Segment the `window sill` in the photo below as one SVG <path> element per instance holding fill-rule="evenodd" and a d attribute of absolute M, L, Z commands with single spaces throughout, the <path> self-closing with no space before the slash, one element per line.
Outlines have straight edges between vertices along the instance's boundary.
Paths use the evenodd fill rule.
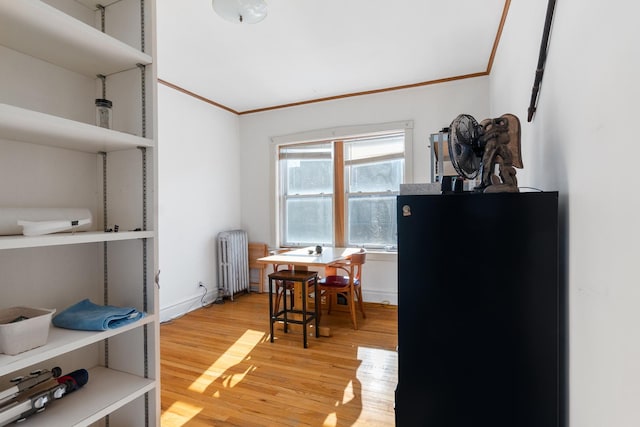
<path fill-rule="evenodd" d="M 386 251 L 383 249 L 367 249 L 367 261 L 376 261 L 397 262 L 397 251 Z"/>

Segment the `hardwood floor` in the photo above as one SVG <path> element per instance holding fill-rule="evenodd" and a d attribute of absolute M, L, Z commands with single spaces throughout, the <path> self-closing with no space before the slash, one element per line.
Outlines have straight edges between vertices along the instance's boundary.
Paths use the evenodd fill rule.
<path fill-rule="evenodd" d="M 397 381 L 397 307 L 379 304 L 365 304 L 367 319 L 358 318 L 358 331 L 352 328 L 348 312 L 323 313 L 322 324 L 332 327 L 332 337 L 309 337 L 309 347 L 304 350 L 300 333 L 284 333 L 282 328 L 276 328 L 274 344 L 269 342 L 268 293 L 237 296 L 234 302 L 229 301 L 196 310 L 180 318 L 161 325 L 161 418 L 163 427 L 195 426 L 335 426 L 394 426 L 394 393 Z"/>

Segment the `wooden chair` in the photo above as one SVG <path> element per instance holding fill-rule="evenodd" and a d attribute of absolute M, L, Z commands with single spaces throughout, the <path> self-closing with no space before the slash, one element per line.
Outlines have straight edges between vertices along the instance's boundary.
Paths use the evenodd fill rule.
<path fill-rule="evenodd" d="M 337 300 L 337 296 L 341 295 L 346 299 L 354 329 L 357 329 L 356 311 L 355 300 L 357 299 L 359 308 L 364 319 L 366 317 L 364 307 L 362 296 L 361 275 L 362 267 L 366 260 L 366 252 L 362 251 L 351 255 L 347 260 L 335 263 L 329 266 L 336 269 L 336 274 L 325 277 L 318 282 L 318 289 L 321 297 L 326 301 L 328 309 L 327 311 L 329 315 L 332 307 L 333 300 Z M 346 273 L 346 275 L 339 275 L 341 271 Z"/>
<path fill-rule="evenodd" d="M 264 289 L 264 285 L 266 265 L 258 263 L 256 260 L 259 258 L 265 257 L 269 255 L 268 251 L 268 247 L 266 243 L 249 242 L 248 247 L 249 269 L 252 270 L 257 270 L 259 275 L 257 282 L 251 280 L 251 273 L 250 276 L 250 286 L 257 283 L 258 293 L 262 293 Z"/>

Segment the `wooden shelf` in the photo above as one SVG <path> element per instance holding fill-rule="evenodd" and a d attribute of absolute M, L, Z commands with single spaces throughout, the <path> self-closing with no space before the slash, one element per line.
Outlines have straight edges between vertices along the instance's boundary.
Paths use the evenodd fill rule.
<path fill-rule="evenodd" d="M 107 75 L 134 68 L 139 64 L 149 64 L 153 61 L 150 56 L 82 22 L 39 0 L 0 0 L 0 44 L 29 55 L 84 75 L 94 77 L 99 74 Z"/>
<path fill-rule="evenodd" d="M 50 403 L 43 412 L 33 415 L 19 424 L 28 427 L 41 426 L 87 426 L 98 421 L 126 404 L 154 389 L 157 385 L 156 381 L 102 367 L 96 367 L 88 370 L 89 375 L 87 384 L 74 392 Z"/>
<path fill-rule="evenodd" d="M 95 343 L 111 337 L 151 323 L 157 320 L 157 316 L 153 314 L 148 314 L 137 322 L 128 324 L 118 328 L 104 331 L 85 331 L 65 329 L 51 326 L 46 344 L 16 355 L 12 355 L 0 354 L 0 376 L 6 375 L 12 372 L 40 363 L 64 353 L 72 351 Z"/>
<path fill-rule="evenodd" d="M 55 116 L 0 103 L 0 138 L 17 141 L 57 147 L 93 153 L 114 151 L 134 148 L 140 146 L 153 147 L 153 140 L 84 123 L 66 119 Z"/>
<path fill-rule="evenodd" d="M 154 231 L 131 231 L 119 232 L 87 231 L 86 232 L 64 233 L 57 233 L 39 236 L 25 236 L 21 235 L 15 236 L 0 236 L 0 250 L 5 249 L 15 249 L 54 246 L 115 241 L 130 240 L 155 237 Z"/>

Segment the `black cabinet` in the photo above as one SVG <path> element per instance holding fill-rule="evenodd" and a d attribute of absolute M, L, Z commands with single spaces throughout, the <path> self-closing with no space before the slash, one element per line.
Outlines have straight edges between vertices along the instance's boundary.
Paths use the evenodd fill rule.
<path fill-rule="evenodd" d="M 561 416 L 564 326 L 562 289 L 559 284 L 558 247 L 558 192 L 529 192 L 492 194 L 464 193 L 437 195 L 399 196 L 397 200 L 398 238 L 398 333 L 399 378 L 396 393 L 396 421 L 398 426 L 455 427 L 484 426 L 501 427 L 562 427 Z"/>

